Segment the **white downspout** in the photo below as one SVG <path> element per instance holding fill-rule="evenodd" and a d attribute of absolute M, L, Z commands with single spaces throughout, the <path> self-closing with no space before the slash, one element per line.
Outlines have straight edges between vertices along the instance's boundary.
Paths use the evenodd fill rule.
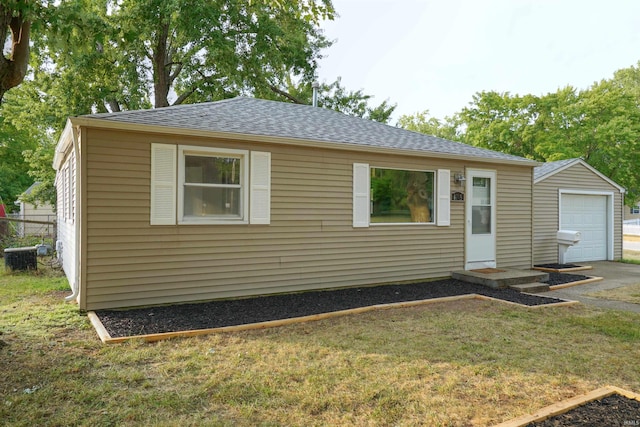
<path fill-rule="evenodd" d="M 78 131 L 76 127 L 72 127 L 72 140 L 75 166 L 74 177 L 75 182 L 74 191 L 75 217 L 73 218 L 75 230 L 75 250 L 74 283 L 71 284 L 72 294 L 66 297 L 65 296 L 65 301 L 72 301 L 78 298 L 80 290 L 79 282 L 80 266 L 80 259 L 79 255 L 80 251 L 80 235 L 81 225 L 79 204 L 80 206 L 80 199 L 79 195 L 80 191 L 80 183 L 79 150 Z"/>

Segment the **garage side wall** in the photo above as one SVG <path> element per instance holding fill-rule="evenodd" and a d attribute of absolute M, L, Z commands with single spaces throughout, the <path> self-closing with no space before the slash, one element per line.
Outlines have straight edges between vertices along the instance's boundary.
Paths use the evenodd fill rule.
<path fill-rule="evenodd" d="M 576 164 L 534 184 L 534 264 L 554 263 L 558 261 L 558 247 L 556 239 L 556 233 L 559 227 L 559 190 L 592 191 L 602 191 L 613 192 L 613 258 L 617 260 L 622 257 L 622 200 L 623 194 L 615 187 L 581 164 Z"/>
<path fill-rule="evenodd" d="M 362 228 L 353 228 L 353 162 L 367 163 L 373 167 L 424 170 L 450 169 L 451 177 L 469 167 L 487 167 L 472 162 L 333 150 L 229 140 L 88 129 L 87 168 L 86 310 L 201 300 L 445 277 L 453 270 L 464 269 L 464 202 L 450 202 L 451 225 L 438 227 L 434 224 L 378 225 Z M 152 143 L 179 144 L 271 152 L 271 220 L 269 225 L 150 225 L 150 152 Z M 518 238 L 510 237 L 520 221 L 531 224 L 531 167 L 497 166 L 499 200 L 506 208 L 498 212 L 498 262 L 501 267 L 530 267 L 532 230 L 526 227 Z M 451 191 L 463 191 L 461 186 L 451 180 Z"/>

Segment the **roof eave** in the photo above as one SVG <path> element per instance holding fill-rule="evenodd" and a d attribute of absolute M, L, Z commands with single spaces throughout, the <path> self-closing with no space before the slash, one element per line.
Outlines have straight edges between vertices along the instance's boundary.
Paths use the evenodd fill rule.
<path fill-rule="evenodd" d="M 531 160 L 518 160 L 482 157 L 432 151 L 424 151 L 362 145 L 344 142 L 337 142 L 251 134 L 230 132 L 222 132 L 167 126 L 163 126 L 126 122 L 119 122 L 88 117 L 75 117 L 69 119 L 68 123 L 78 126 L 138 132 L 145 132 L 202 137 L 221 138 L 236 140 L 248 140 L 273 144 L 301 146 L 317 148 L 331 148 L 341 150 L 369 152 L 376 152 L 386 154 L 396 154 L 447 159 L 453 159 L 486 163 L 495 163 L 535 167 L 541 163 Z"/>
<path fill-rule="evenodd" d="M 563 166 L 552 171 L 534 180 L 534 185 L 559 173 L 577 164 L 581 164 L 605 181 L 611 185 L 616 188 L 622 193 L 626 193 L 626 189 L 618 184 L 617 183 L 594 168 L 585 161 L 579 158 L 577 158 Z"/>
<path fill-rule="evenodd" d="M 65 127 L 56 145 L 54 154 L 53 165 L 54 169 L 58 170 L 64 159 L 68 151 L 72 144 L 73 136 L 73 125 L 71 119 L 67 119 Z"/>

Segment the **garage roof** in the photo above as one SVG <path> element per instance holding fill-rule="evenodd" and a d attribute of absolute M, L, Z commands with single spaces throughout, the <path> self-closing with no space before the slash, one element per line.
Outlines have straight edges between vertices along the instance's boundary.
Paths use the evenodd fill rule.
<path fill-rule="evenodd" d="M 621 186 L 591 166 L 583 160 L 579 158 L 574 158 L 572 159 L 568 159 L 552 162 L 548 162 L 534 168 L 534 184 L 535 184 L 577 164 L 581 164 L 595 174 L 613 186 L 617 188 L 620 192 L 624 193 L 626 190 Z"/>

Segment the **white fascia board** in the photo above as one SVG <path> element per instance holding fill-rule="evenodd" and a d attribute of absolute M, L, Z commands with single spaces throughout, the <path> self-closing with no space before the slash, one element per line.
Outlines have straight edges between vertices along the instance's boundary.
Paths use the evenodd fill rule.
<path fill-rule="evenodd" d="M 52 165 L 54 169 L 58 170 L 60 167 L 64 159 L 66 154 L 69 150 L 72 145 L 73 139 L 73 125 L 71 119 L 68 119 L 66 123 L 65 127 L 56 145 L 55 150 L 54 157 Z"/>

